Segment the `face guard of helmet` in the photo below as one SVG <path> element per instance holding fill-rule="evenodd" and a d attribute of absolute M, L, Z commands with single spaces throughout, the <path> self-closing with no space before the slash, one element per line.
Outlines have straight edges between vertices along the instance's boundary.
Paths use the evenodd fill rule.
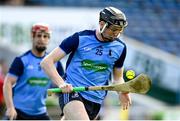
<path fill-rule="evenodd" d="M 107 7 L 101 11 L 100 14 L 100 21 L 103 21 L 108 23 L 108 26 L 113 25 L 117 26 L 118 28 L 118 26 L 122 28 L 124 28 L 128 25 L 125 14 L 123 12 L 116 8 L 112 7 Z"/>
<path fill-rule="evenodd" d="M 45 33 L 49 35 L 50 37 L 51 32 L 49 27 L 50 26 L 44 23 L 37 23 L 33 25 L 31 31 L 33 34 L 34 36 L 36 32 Z"/>

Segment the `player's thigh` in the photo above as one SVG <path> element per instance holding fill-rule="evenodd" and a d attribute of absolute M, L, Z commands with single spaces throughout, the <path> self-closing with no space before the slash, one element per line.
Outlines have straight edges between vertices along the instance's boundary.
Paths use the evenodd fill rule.
<path fill-rule="evenodd" d="M 65 119 L 68 120 L 89 120 L 89 118 L 83 103 L 82 102 L 77 100 L 72 100 L 74 101 L 71 101 L 65 105 L 64 110 Z"/>

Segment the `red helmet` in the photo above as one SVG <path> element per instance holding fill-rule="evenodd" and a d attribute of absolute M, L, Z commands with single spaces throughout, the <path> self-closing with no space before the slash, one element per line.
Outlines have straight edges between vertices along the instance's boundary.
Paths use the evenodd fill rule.
<path fill-rule="evenodd" d="M 31 31 L 32 33 L 33 31 L 33 33 L 38 31 L 45 32 L 51 34 L 51 29 L 50 31 L 49 25 L 48 25 L 44 23 L 37 23 L 33 25 Z"/>

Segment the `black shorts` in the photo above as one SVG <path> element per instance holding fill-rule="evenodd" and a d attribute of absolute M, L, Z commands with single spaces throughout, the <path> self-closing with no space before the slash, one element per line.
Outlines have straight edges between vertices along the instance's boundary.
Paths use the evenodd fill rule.
<path fill-rule="evenodd" d="M 39 115 L 29 115 L 25 113 L 18 109 L 16 109 L 17 115 L 16 120 L 50 120 L 50 117 L 46 114 L 48 113 L 44 113 Z M 4 120 L 8 120 L 10 119 L 6 116 L 2 119 Z"/>
<path fill-rule="evenodd" d="M 69 102 L 74 100 L 78 100 L 82 102 L 83 102 L 84 105 L 90 119 L 91 120 L 95 119 L 99 112 L 101 107 L 101 104 L 89 101 L 83 98 L 79 93 L 75 92 L 71 93 L 65 94 L 59 94 L 59 104 L 62 111 L 63 113 L 63 109 L 65 105 Z"/>

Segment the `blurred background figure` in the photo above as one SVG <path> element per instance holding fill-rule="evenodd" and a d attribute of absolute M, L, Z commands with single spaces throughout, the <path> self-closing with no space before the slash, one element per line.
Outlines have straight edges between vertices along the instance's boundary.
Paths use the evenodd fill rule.
<path fill-rule="evenodd" d="M 0 3 L 4 5 L 13 6 L 20 6 L 24 5 L 25 0 L 1 0 L 1 2 Z"/>
<path fill-rule="evenodd" d="M 1 120 L 2 116 L 4 113 L 5 108 L 3 107 L 5 107 L 3 95 L 3 85 L 5 76 L 7 72 L 7 70 L 8 68 L 6 63 L 4 59 L 0 59 L 0 118 Z"/>
<path fill-rule="evenodd" d="M 0 74 L 1 78 L 3 78 L 4 79 L 6 74 L 8 70 L 8 67 L 6 62 L 5 59 L 0 59 Z"/>
<path fill-rule="evenodd" d="M 48 77 L 41 68 L 40 65 L 41 60 L 47 55 L 46 49 L 50 41 L 51 33 L 52 33 L 50 28 L 49 25 L 42 23 L 37 23 L 32 26 L 31 30 L 32 48 L 24 53 L 20 56 L 16 57 L 10 67 L 8 73 L 5 78 L 3 89 L 4 98 L 7 109 L 5 116 L 8 118 L 6 119 L 15 120 L 13 119 L 20 120 L 50 120 L 50 117 L 48 115 L 45 100 L 46 102 L 47 93 L 47 89 L 50 88 L 51 84 L 52 84 L 49 78 Z M 55 69 L 56 67 L 58 73 L 63 76 L 64 74 L 63 68 L 60 62 L 56 62 L 58 63 L 55 63 Z"/>

